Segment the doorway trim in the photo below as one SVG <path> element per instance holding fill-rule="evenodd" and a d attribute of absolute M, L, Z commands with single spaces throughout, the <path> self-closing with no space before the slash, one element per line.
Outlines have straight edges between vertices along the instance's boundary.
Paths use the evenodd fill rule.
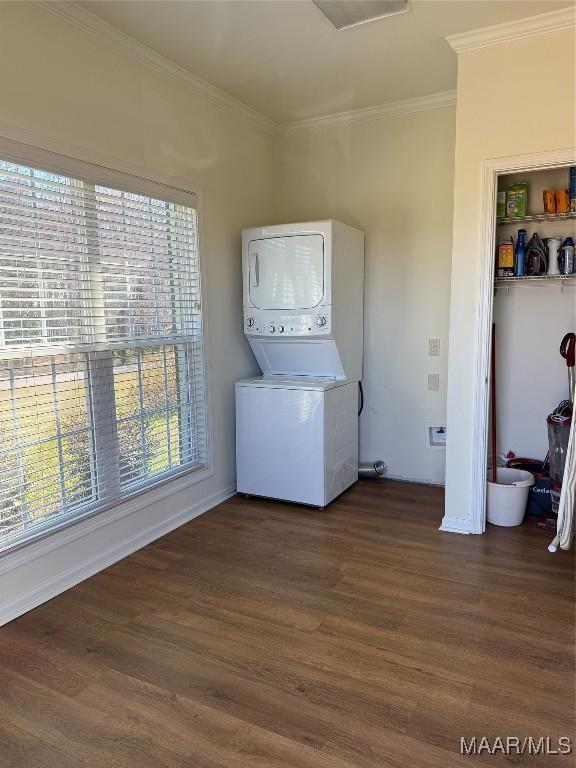
<path fill-rule="evenodd" d="M 497 184 L 499 175 L 549 169 L 576 164 L 576 146 L 564 149 L 490 159 L 482 161 L 481 218 L 480 231 L 481 239 L 479 300 L 476 327 L 476 365 L 474 377 L 472 440 L 472 485 L 473 491 L 470 533 L 482 534 L 486 531 L 486 470 L 488 449 L 489 394 L 490 359 L 494 293 L 493 289 L 495 264 L 494 253 L 496 221 Z"/>

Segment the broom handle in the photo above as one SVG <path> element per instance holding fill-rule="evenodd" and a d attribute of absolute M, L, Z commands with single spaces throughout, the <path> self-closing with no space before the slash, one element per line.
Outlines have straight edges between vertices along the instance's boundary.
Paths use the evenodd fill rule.
<path fill-rule="evenodd" d="M 496 349 L 495 345 L 496 337 L 496 330 L 495 323 L 492 323 L 492 330 L 491 357 L 491 431 L 492 453 L 492 482 L 497 483 L 497 462 L 496 447 L 497 443 L 496 430 Z"/>

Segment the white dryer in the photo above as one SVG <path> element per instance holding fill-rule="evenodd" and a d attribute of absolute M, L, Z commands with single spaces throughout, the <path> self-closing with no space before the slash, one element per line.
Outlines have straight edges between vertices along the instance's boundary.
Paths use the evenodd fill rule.
<path fill-rule="evenodd" d="M 243 231 L 243 298 L 244 332 L 264 374 L 328 376 L 360 380 L 362 376 L 363 336 L 364 236 L 360 230 L 332 220 L 248 229 Z"/>
<path fill-rule="evenodd" d="M 237 488 L 238 492 L 323 507 L 354 483 L 358 476 L 358 383 L 353 381 L 311 377 L 265 376 L 236 382 L 237 448 Z"/>

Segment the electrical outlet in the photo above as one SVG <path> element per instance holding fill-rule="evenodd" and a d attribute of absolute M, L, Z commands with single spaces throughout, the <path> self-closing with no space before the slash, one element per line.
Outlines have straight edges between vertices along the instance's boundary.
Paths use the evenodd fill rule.
<path fill-rule="evenodd" d="M 426 447 L 431 449 L 446 450 L 446 441 L 447 437 L 445 425 L 430 424 L 429 422 L 426 426 Z"/>
<path fill-rule="evenodd" d="M 439 374 L 435 373 L 428 373 L 428 391 L 439 391 L 439 384 L 440 386 L 439 378 Z"/>
<path fill-rule="evenodd" d="M 436 338 L 429 338 L 428 355 L 431 356 L 440 356 L 440 339 Z"/>

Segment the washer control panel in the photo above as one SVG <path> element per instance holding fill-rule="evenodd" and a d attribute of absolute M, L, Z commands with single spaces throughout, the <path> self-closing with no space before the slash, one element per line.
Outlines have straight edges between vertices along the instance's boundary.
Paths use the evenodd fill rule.
<path fill-rule="evenodd" d="M 281 337 L 306 337 L 331 335 L 331 322 L 330 307 L 321 307 L 304 314 L 282 314 L 274 312 L 247 308 L 244 309 L 244 331 L 247 336 Z"/>

